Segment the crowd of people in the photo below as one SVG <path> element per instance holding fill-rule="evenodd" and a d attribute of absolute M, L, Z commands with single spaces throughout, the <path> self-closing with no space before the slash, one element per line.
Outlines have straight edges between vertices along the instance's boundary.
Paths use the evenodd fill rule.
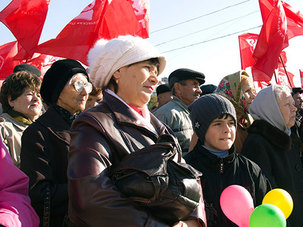
<path fill-rule="evenodd" d="M 98 40 L 88 54 L 88 69 L 84 68 L 81 63 L 73 59 L 65 59 L 54 62 L 42 78 L 41 73 L 36 67 L 26 64 L 16 66 L 13 72 L 3 82 L 0 93 L 1 108 L 0 123 L 0 178 L 0 226 L 50 227 L 71 226 L 122 226 L 227 227 L 236 225 L 225 216 L 220 206 L 220 195 L 226 187 L 236 184 L 245 187 L 252 196 L 255 207 L 261 204 L 265 194 L 274 188 L 282 188 L 292 196 L 294 203 L 292 214 L 287 220 L 287 226 L 296 227 L 303 226 L 303 157 L 303 108 L 302 89 L 272 84 L 257 93 L 250 75 L 242 70 L 223 77 L 218 85 L 204 84 L 208 77 L 201 72 L 186 68 L 178 68 L 169 75 L 167 84 L 159 85 L 159 76 L 166 67 L 166 59 L 146 39 L 127 35 L 110 40 Z M 175 153 L 171 162 L 181 166 L 186 163 L 200 173 L 196 185 L 190 185 L 181 194 L 187 201 L 189 194 L 198 200 L 190 208 L 190 213 L 185 215 L 185 210 L 178 211 L 180 218 L 168 223 L 157 215 L 157 209 L 135 203 L 118 188 L 112 172 L 121 162 L 137 152 L 145 151 L 157 144 L 167 145 L 168 141 L 162 141 L 168 136 L 174 138 L 180 151 Z M 147 105 L 155 89 L 159 105 L 150 111 Z M 141 185 L 142 193 L 149 194 L 148 187 Z M 159 191 L 150 200 L 150 204 L 156 201 Z M 175 180 L 176 173 L 169 175 L 170 181 Z M 160 184 L 148 178 L 147 183 Z"/>

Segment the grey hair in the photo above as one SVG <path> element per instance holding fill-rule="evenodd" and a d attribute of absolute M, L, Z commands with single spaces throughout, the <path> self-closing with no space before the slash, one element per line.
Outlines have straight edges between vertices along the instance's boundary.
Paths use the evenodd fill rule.
<path fill-rule="evenodd" d="M 275 85 L 274 87 L 273 85 L 273 90 L 276 100 L 280 100 L 282 93 L 285 92 L 286 94 L 290 94 L 291 96 L 291 90 L 286 86 L 279 85 Z"/>

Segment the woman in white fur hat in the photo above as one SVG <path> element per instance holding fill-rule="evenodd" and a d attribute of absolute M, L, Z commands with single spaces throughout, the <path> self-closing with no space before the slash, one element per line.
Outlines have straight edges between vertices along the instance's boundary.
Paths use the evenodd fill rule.
<path fill-rule="evenodd" d="M 161 134 L 170 134 L 168 129 L 148 111 L 147 104 L 158 81 L 157 77 L 164 70 L 166 62 L 165 58 L 159 54 L 155 48 L 142 38 L 130 36 L 122 36 L 109 41 L 98 41 L 89 53 L 88 58 L 90 73 L 90 78 L 96 88 L 103 88 L 103 101 L 95 107 L 81 114 L 74 122 L 72 127 L 68 171 L 70 205 L 69 203 L 69 217 L 74 226 L 168 226 L 167 224 L 155 219 L 147 212 L 137 208 L 126 198 L 122 197 L 108 176 L 108 167 L 117 165 L 124 156 L 155 143 Z M 199 215 L 202 211 L 198 209 L 186 220 L 175 223 L 175 226 L 204 226 L 203 222 Z"/>

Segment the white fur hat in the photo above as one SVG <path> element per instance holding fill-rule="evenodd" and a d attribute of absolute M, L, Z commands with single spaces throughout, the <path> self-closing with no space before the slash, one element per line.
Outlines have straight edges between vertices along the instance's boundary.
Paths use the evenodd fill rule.
<path fill-rule="evenodd" d="M 124 36 L 120 36 L 117 38 L 110 40 L 106 40 L 102 39 L 97 41 L 94 47 L 89 51 L 88 56 L 89 69 L 90 73 L 90 78 L 93 83 L 95 87 L 104 88 L 109 82 L 114 72 L 123 67 L 135 63 L 147 60 L 153 58 L 158 58 L 160 63 L 159 70 L 159 74 L 161 74 L 165 68 L 166 62 L 165 57 L 160 55 L 156 48 L 144 39 L 137 37 L 128 35 Z"/>

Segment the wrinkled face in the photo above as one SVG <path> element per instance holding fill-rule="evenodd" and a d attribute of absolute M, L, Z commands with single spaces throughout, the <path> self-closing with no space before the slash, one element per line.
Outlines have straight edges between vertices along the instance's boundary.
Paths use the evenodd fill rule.
<path fill-rule="evenodd" d="M 229 115 L 228 114 L 226 119 L 225 117 L 221 119 L 217 118 L 213 121 L 212 122 L 206 132 L 204 142 L 204 146 L 205 146 L 211 150 L 216 151 L 220 151 L 229 150 L 233 144 L 235 139 L 236 129 L 234 119 Z"/>
<path fill-rule="evenodd" d="M 158 98 L 159 106 L 161 106 L 167 103 L 172 100 L 173 97 L 172 96 L 171 92 L 169 91 L 167 92 L 166 92 L 159 94 L 157 98 Z"/>
<path fill-rule="evenodd" d="M 241 87 L 244 98 L 245 98 L 246 107 L 248 110 L 251 103 L 254 99 L 256 96 L 256 91 L 253 84 L 253 82 L 250 78 L 250 80 L 243 80 L 241 83 Z"/>
<path fill-rule="evenodd" d="M 192 104 L 195 100 L 199 98 L 202 93 L 198 80 L 194 79 L 189 79 L 184 81 L 184 84 L 178 82 L 174 84 L 175 91 L 175 95 L 184 103 L 187 105 L 188 105 Z"/>
<path fill-rule="evenodd" d="M 295 102 L 295 107 L 299 110 L 303 109 L 302 108 L 302 100 L 303 102 L 302 95 L 299 93 L 297 93 L 293 95 L 293 98 Z"/>
<path fill-rule="evenodd" d="M 296 111 L 297 109 L 294 104 L 294 100 L 290 93 L 288 93 L 284 91 L 282 91 L 281 95 L 277 101 L 278 105 L 284 120 L 287 127 L 287 128 L 291 128 L 295 123 L 296 117 Z"/>
<path fill-rule="evenodd" d="M 113 76 L 116 81 L 118 88 L 117 95 L 123 99 L 127 103 L 139 107 L 144 107 L 149 101 L 152 93 L 155 88 L 155 86 L 158 82 L 158 65 L 147 60 L 142 62 L 137 63 L 127 66 L 121 68 L 114 73 Z"/>
<path fill-rule="evenodd" d="M 34 120 L 38 118 L 41 115 L 42 105 L 40 94 L 28 88 L 18 97 L 14 100 L 10 100 L 10 96 L 9 99 L 9 104 L 14 110 L 23 114 L 29 118 L 29 119 Z"/>
<path fill-rule="evenodd" d="M 80 81 L 80 84 L 86 85 L 89 83 L 86 76 L 82 73 L 77 73 L 72 77 L 71 81 L 67 82 L 67 83 L 61 93 L 57 101 L 57 105 L 58 105 L 70 112 L 72 114 L 74 114 L 83 111 L 85 108 L 86 102 L 90 91 L 84 86 L 83 90 L 78 91 L 76 90 L 77 86 L 77 85 Z"/>
<path fill-rule="evenodd" d="M 95 106 L 101 101 L 102 101 L 102 93 L 99 93 L 101 94 L 95 96 L 89 95 L 88 99 L 87 100 L 85 110 L 89 109 Z"/>

